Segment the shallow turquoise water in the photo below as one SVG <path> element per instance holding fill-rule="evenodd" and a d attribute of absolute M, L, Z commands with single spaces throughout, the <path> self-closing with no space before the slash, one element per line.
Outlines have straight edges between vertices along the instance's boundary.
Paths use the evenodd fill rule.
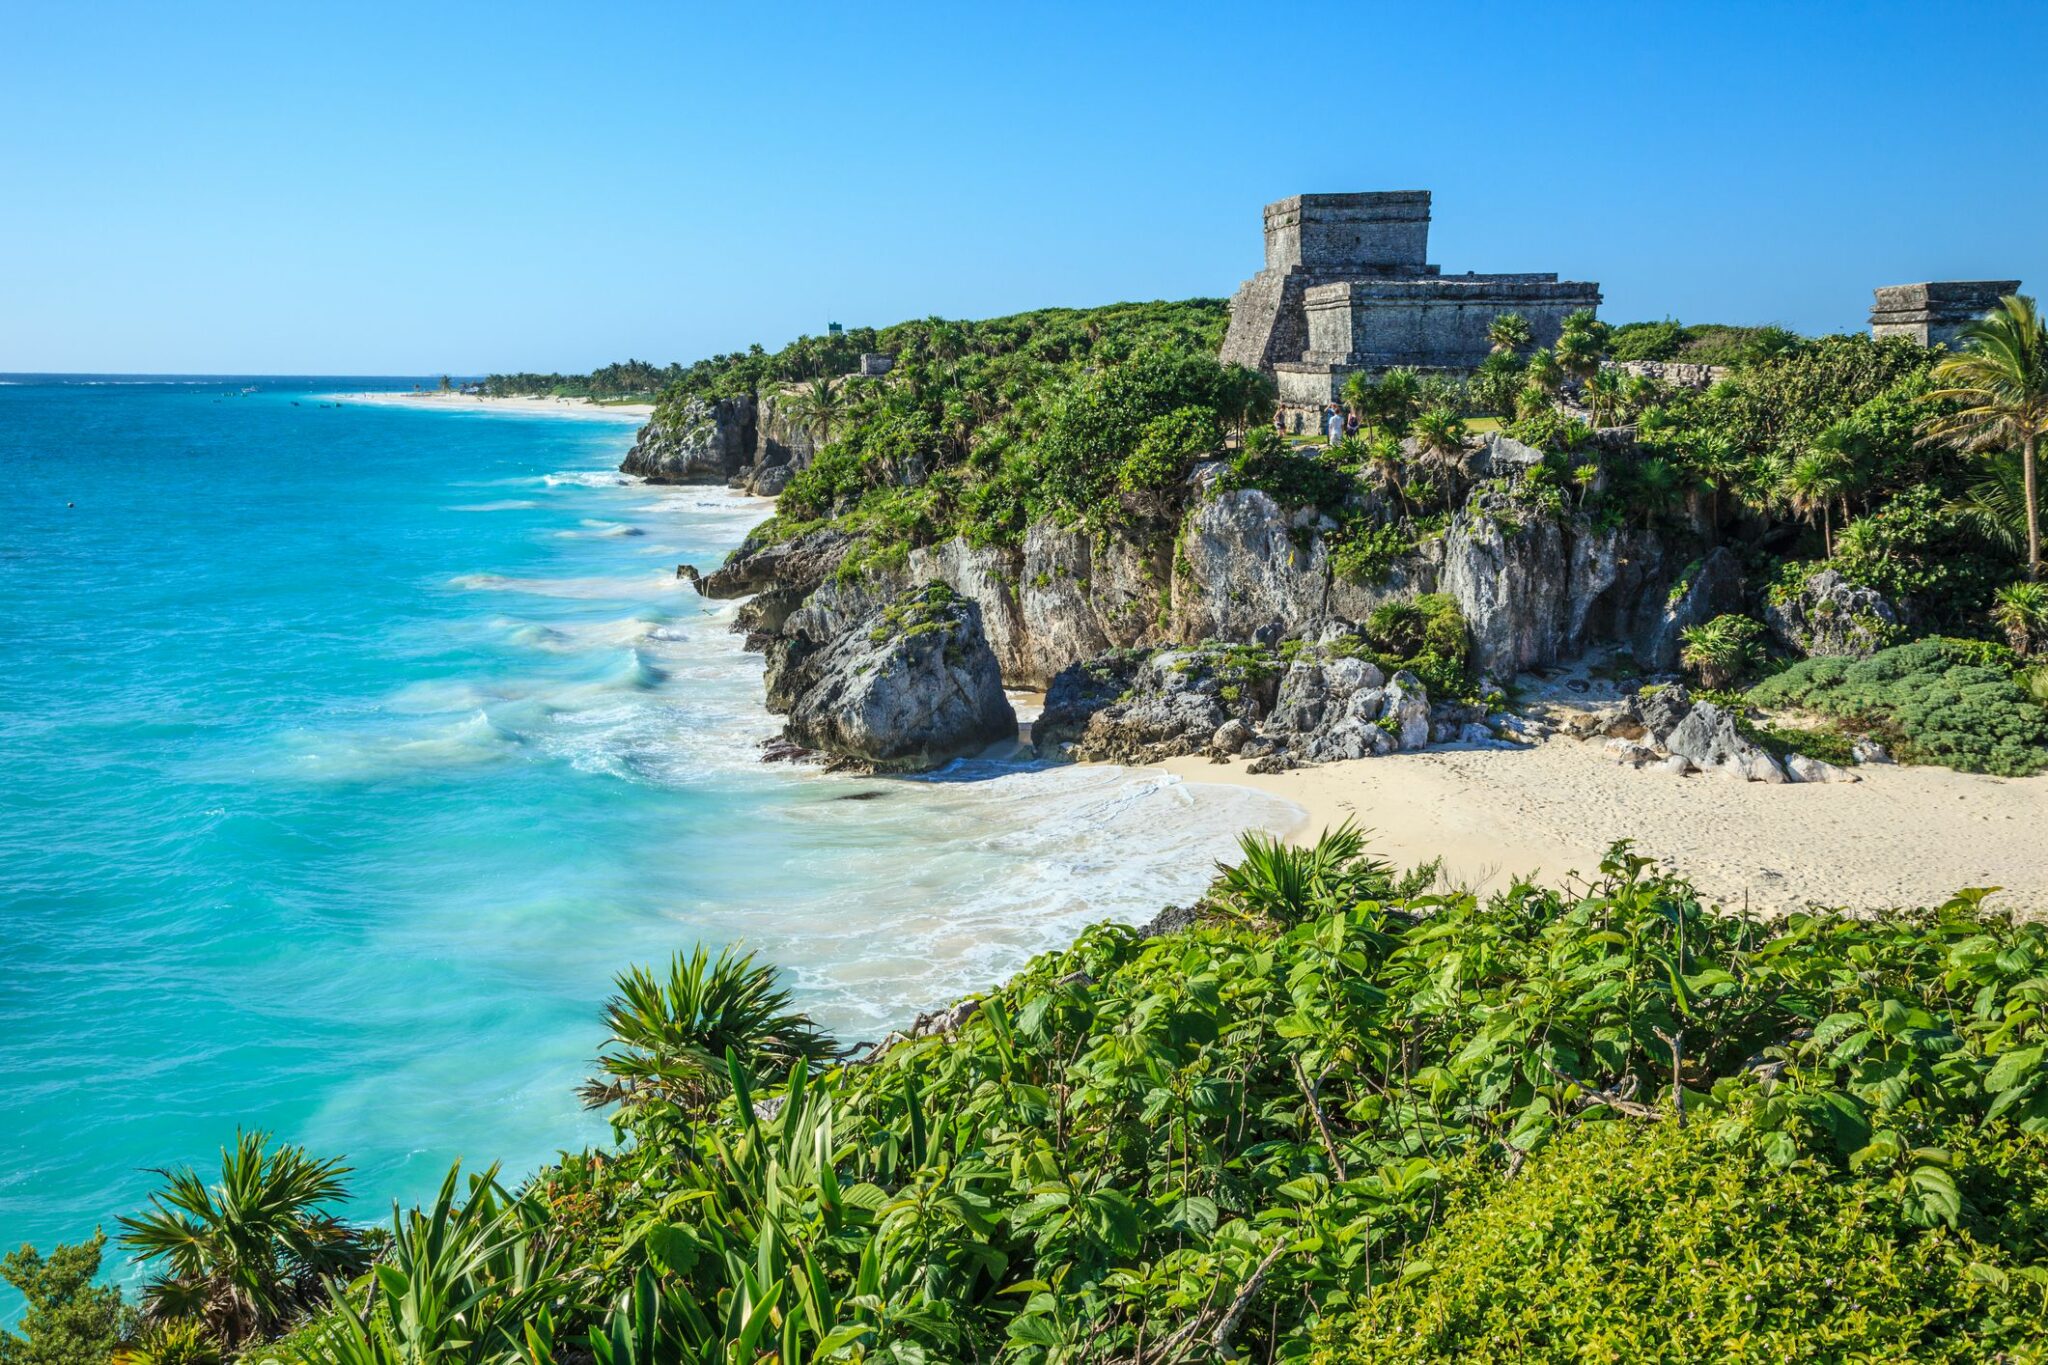
<path fill-rule="evenodd" d="M 726 628 L 733 605 L 702 601 L 672 576 L 676 562 L 715 563 L 765 507 L 721 490 L 648 488 L 613 475 L 632 424 L 327 403 L 342 380 L 225 384 L 0 384 L 0 1245 L 79 1238 L 142 1200 L 156 1165 L 205 1160 L 244 1123 L 350 1157 L 361 1211 L 426 1192 L 456 1156 L 523 1169 L 605 1133 L 571 1095 L 601 1037 L 596 1015 L 613 972 L 693 944 L 743 939 L 788 967 L 802 999 L 843 1035 L 862 1038 L 997 977 L 1098 917 L 1137 918 L 1200 887 L 1239 827 L 1286 824 L 1294 812 L 1254 794 L 1130 773 L 976 761 L 921 782 L 858 781 L 757 764 L 754 746 L 777 728 L 759 705 L 759 663 Z"/>

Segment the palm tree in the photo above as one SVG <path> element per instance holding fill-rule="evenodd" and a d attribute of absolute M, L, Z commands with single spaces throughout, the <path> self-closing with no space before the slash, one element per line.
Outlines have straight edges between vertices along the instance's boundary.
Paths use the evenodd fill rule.
<path fill-rule="evenodd" d="M 1367 371 L 1355 371 L 1346 377 L 1341 390 L 1341 398 L 1348 411 L 1364 422 L 1371 421 L 1376 414 L 1376 384 Z"/>
<path fill-rule="evenodd" d="M 1832 558 L 1831 507 L 1844 486 L 1838 465 L 1826 452 L 1810 450 L 1792 462 L 1783 479 L 1781 491 L 1793 513 L 1812 524 L 1819 524 L 1823 530 L 1825 553 Z"/>
<path fill-rule="evenodd" d="M 1381 433 L 1368 442 L 1364 463 L 1365 472 L 1370 476 L 1378 487 L 1395 495 L 1405 517 L 1409 512 L 1400 457 L 1399 442 Z"/>
<path fill-rule="evenodd" d="M 688 956 L 673 956 L 665 979 L 640 966 L 615 978 L 617 993 L 607 1004 L 604 1017 L 612 1037 L 597 1062 L 606 1076 L 587 1081 L 579 1090 L 588 1107 L 662 1100 L 694 1113 L 706 1110 L 728 1090 L 728 1053 L 752 1076 L 780 1076 L 798 1059 L 826 1061 L 838 1055 L 839 1047 L 806 1015 L 796 1011 L 790 994 L 777 986 L 774 968 L 726 947 L 714 961 L 700 945 Z"/>
<path fill-rule="evenodd" d="M 2017 556 L 2023 553 L 2026 545 L 2026 503 L 2024 478 L 2019 451 L 1995 451 L 1987 458 L 1985 472 L 1948 505 L 1948 510 L 1975 529 L 1979 535 Z"/>
<path fill-rule="evenodd" d="M 1400 431 L 1406 428 L 1416 412 L 1420 393 L 1420 378 L 1412 368 L 1394 367 L 1382 374 L 1373 389 L 1372 412 L 1376 423 L 1391 431 Z"/>
<path fill-rule="evenodd" d="M 1620 374 L 1612 370 L 1596 370 L 1586 381 L 1584 387 L 1591 423 L 1596 428 L 1600 426 L 1603 413 L 1611 419 L 1615 417 L 1624 395 L 1624 385 Z"/>
<path fill-rule="evenodd" d="M 197 1319 L 230 1350 L 266 1334 L 322 1298 L 322 1279 L 357 1274 L 368 1262 L 359 1235 L 322 1208 L 346 1198 L 345 1167 L 337 1160 L 316 1160 L 298 1145 L 269 1146 L 269 1134 L 243 1131 L 232 1149 L 223 1149 L 220 1184 L 208 1187 L 195 1170 L 159 1171 L 167 1187 L 149 1196 L 152 1208 L 140 1216 L 122 1218 L 122 1241 L 142 1263 L 161 1262 L 165 1270 L 143 1288 L 144 1313 L 154 1319 Z"/>
<path fill-rule="evenodd" d="M 1568 329 L 1560 335 L 1554 351 L 1555 359 L 1564 372 L 1583 382 L 1589 380 L 1600 369 L 1601 351 L 1596 340 L 1589 332 Z"/>
<path fill-rule="evenodd" d="M 1731 485 L 1741 474 L 1744 466 L 1743 453 L 1733 440 L 1722 434 L 1709 434 L 1696 441 L 1687 452 L 1691 465 L 1708 486 L 1710 499 L 1709 525 L 1710 537 L 1718 541 L 1722 498 Z"/>
<path fill-rule="evenodd" d="M 1563 382 L 1565 371 L 1556 354 L 1549 348 L 1540 348 L 1530 354 L 1525 370 L 1528 381 L 1542 388 L 1547 394 L 1555 394 Z"/>
<path fill-rule="evenodd" d="M 1438 407 L 1416 416 L 1408 433 L 1417 440 L 1423 451 L 1440 463 L 1448 465 L 1452 458 L 1462 454 L 1466 427 L 1462 419 L 1449 409 Z"/>
<path fill-rule="evenodd" d="M 1924 427 L 1929 438 L 1964 441 L 1974 446 L 2017 445 L 2021 454 L 2028 580 L 2040 580 L 2041 558 L 2037 455 L 2040 438 L 2048 431 L 2048 329 L 2031 296 L 2006 296 L 1984 318 L 1965 327 L 1958 338 L 1960 349 L 1936 362 L 1931 375 L 1938 387 L 1926 395 L 1926 401 L 1952 401 L 1964 404 L 1959 411 L 1930 419 Z"/>
<path fill-rule="evenodd" d="M 1533 335 L 1532 327 L 1527 318 L 1516 312 L 1511 311 L 1498 314 L 1490 321 L 1486 333 L 1491 353 L 1512 355 L 1531 342 Z"/>
<path fill-rule="evenodd" d="M 792 414 L 820 447 L 829 444 L 832 430 L 845 411 L 846 397 L 842 385 L 830 376 L 818 376 L 799 388 L 790 400 Z"/>

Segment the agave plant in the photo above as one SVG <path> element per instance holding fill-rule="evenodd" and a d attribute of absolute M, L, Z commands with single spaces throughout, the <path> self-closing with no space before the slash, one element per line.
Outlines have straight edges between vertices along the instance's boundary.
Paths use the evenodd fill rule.
<path fill-rule="evenodd" d="M 111 1365 L 220 1365 L 222 1354 L 219 1344 L 209 1336 L 203 1324 L 190 1320 L 152 1322 L 127 1346 L 114 1354 Z"/>
<path fill-rule="evenodd" d="M 726 1056 L 730 1051 L 753 1076 L 782 1074 L 797 1060 L 823 1061 L 835 1057 L 840 1049 L 808 1016 L 795 1010 L 790 994 L 778 986 L 774 968 L 727 947 L 713 960 L 702 946 L 671 959 L 665 978 L 638 966 L 615 978 L 617 992 L 604 1009 L 611 1040 L 597 1062 L 605 1075 L 587 1081 L 579 1092 L 589 1107 L 660 1100 L 691 1113 L 704 1111 L 728 1091 Z"/>
<path fill-rule="evenodd" d="M 1240 859 L 1235 865 L 1219 864 L 1221 875 L 1213 891 L 1220 904 L 1240 916 L 1288 924 L 1346 909 L 1358 900 L 1384 892 L 1390 883 L 1390 866 L 1364 854 L 1367 834 L 1348 821 L 1335 830 L 1325 830 L 1313 845 L 1299 847 L 1257 831 L 1240 836 Z"/>
<path fill-rule="evenodd" d="M 570 1285 L 562 1276 L 564 1257 L 548 1234 L 548 1213 L 535 1200 L 510 1197 L 496 1181 L 496 1166 L 469 1178 L 464 1199 L 459 1164 L 450 1169 L 432 1205 L 402 1212 L 394 1205 L 391 1240 L 374 1269 L 351 1286 L 334 1288 L 335 1312 L 294 1351 L 300 1365 L 394 1365 L 398 1362 L 443 1362 L 447 1365 L 505 1365 L 553 1361 L 556 1313 L 569 1308 Z"/>
<path fill-rule="evenodd" d="M 159 1171 L 167 1186 L 151 1196 L 151 1211 L 122 1219 L 122 1241 L 143 1264 L 164 1267 L 143 1289 L 144 1315 L 155 1320 L 189 1319 L 198 1322 L 229 1351 L 269 1333 L 321 1299 L 323 1278 L 356 1273 L 368 1262 L 359 1234 L 322 1207 L 345 1199 L 347 1168 L 338 1160 L 318 1160 L 294 1144 L 271 1147 L 269 1133 L 242 1132 L 231 1149 L 222 1149 L 221 1182 L 209 1187 L 195 1170 Z"/>

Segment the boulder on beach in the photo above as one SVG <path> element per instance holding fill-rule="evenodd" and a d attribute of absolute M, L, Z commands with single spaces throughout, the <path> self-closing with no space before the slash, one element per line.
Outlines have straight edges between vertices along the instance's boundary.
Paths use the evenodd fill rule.
<path fill-rule="evenodd" d="M 996 661 L 984 635 L 978 606 L 941 583 L 929 583 L 907 590 L 824 645 L 804 661 L 802 687 L 792 696 L 785 733 L 793 743 L 868 767 L 897 770 L 927 769 L 1017 734 L 1017 720 L 1003 689 Z"/>

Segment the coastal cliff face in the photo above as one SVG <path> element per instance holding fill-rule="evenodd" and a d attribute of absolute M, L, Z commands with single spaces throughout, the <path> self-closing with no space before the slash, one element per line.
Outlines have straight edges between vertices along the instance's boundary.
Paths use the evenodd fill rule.
<path fill-rule="evenodd" d="M 1621 644 L 1650 673 L 1676 668 L 1683 630 L 1742 604 L 1741 565 L 1727 550 L 1683 551 L 1665 534 L 1516 498 L 1514 451 L 1487 447 L 1472 457 L 1478 481 L 1437 536 L 1361 578 L 1337 570 L 1340 525 L 1313 506 L 1289 506 L 1259 487 L 1219 488 L 1214 465 L 1193 476 L 1178 520 L 1108 534 L 1037 519 L 1015 545 L 978 545 L 957 537 L 908 551 L 898 563 L 846 568 L 857 537 L 830 526 L 786 539 L 758 533 L 699 583 L 709 597 L 750 597 L 737 623 L 765 658 L 770 707 L 799 717 L 822 677 L 821 663 L 909 594 L 936 584 L 973 609 L 973 649 L 1009 687 L 1052 688 L 1046 733 L 1081 757 L 1130 757 L 1179 752 L 1245 753 L 1260 760 L 1319 761 L 1449 740 L 1486 741 L 1485 712 L 1450 715 L 1413 678 L 1357 677 L 1354 664 L 1311 654 L 1315 672 L 1287 680 L 1297 701 L 1279 718 L 1281 680 L 1222 694 L 1144 664 L 1156 650 L 1197 650 L 1181 660 L 1202 677 L 1214 674 L 1199 650 L 1211 643 L 1327 645 L 1385 606 L 1441 593 L 1462 612 L 1476 672 L 1499 678 L 1575 658 L 1594 646 Z M 837 730 L 793 720 L 789 738 L 801 745 L 882 762 Z M 689 428 L 722 454 L 722 430 L 745 426 L 742 414 L 705 412 Z M 1333 732 L 1308 719 L 1306 695 L 1329 705 Z M 1075 692 L 1076 666 L 1115 695 Z M 687 463 L 708 478 L 728 464 L 707 456 Z M 726 475 L 740 486 L 761 478 L 756 465 Z M 760 411 L 743 415 L 765 451 Z"/>
<path fill-rule="evenodd" d="M 692 399 L 672 408 L 665 407 L 641 428 L 620 470 L 659 483 L 705 483 L 732 486 L 763 496 L 778 496 L 796 472 L 808 466 L 816 450 L 815 438 L 794 416 L 787 393 L 774 390 L 762 396 L 712 400 Z"/>
<path fill-rule="evenodd" d="M 1477 664 L 1499 676 L 1575 657 L 1597 643 L 1626 643 L 1648 670 L 1675 667 L 1681 630 L 1735 606 L 1742 592 L 1739 565 L 1725 549 L 1682 564 L 1655 532 L 1596 527 L 1574 518 L 1531 515 L 1477 501 L 1454 516 L 1444 535 L 1365 584 L 1332 571 L 1326 524 L 1310 509 L 1286 509 L 1265 492 L 1245 488 L 1205 498 L 1189 510 L 1177 540 L 1147 543 L 1039 522 L 1031 525 L 1022 547 L 974 546 L 957 538 L 910 552 L 902 568 L 871 570 L 849 581 L 834 576 L 852 542 L 843 533 L 824 529 L 786 542 L 750 541 L 702 582 L 706 595 L 795 594 L 807 600 L 776 628 L 827 636 L 909 585 L 939 581 L 977 603 L 1003 676 L 1014 686 L 1043 687 L 1067 665 L 1116 649 L 1197 644 L 1205 640 L 1274 642 L 1314 635 L 1331 619 L 1362 621 L 1381 605 L 1440 590 L 1455 599 L 1471 630 Z"/>

